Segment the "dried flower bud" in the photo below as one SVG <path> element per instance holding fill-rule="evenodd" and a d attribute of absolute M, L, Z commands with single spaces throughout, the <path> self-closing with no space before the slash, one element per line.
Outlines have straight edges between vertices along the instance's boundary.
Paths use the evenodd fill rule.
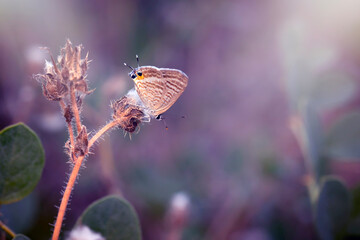
<path fill-rule="evenodd" d="M 84 94 L 87 95 L 93 92 L 95 90 L 88 90 L 88 86 L 86 78 L 87 77 L 86 73 L 89 65 L 88 53 L 85 58 L 81 60 L 81 55 L 82 45 L 74 47 L 68 39 L 65 47 L 61 49 L 61 53 L 58 57 L 56 62 L 50 54 L 52 62 L 46 62 L 45 67 L 45 73 L 36 75 L 37 80 L 42 83 L 43 92 L 46 98 L 50 100 L 58 101 L 69 95 L 69 89 L 74 88 L 82 98 Z"/>
<path fill-rule="evenodd" d="M 58 62 L 60 65 L 62 75 L 66 76 L 69 81 L 76 81 L 81 80 L 86 78 L 86 74 L 88 63 L 88 54 L 85 59 L 81 59 L 81 50 L 83 49 L 82 45 L 79 45 L 73 48 L 72 43 L 68 39 L 65 46 L 65 47 L 61 49 L 61 54 L 58 58 Z"/>
<path fill-rule="evenodd" d="M 46 61 L 45 68 L 45 72 L 46 73 L 42 74 L 35 75 L 36 80 L 40 82 L 42 86 L 44 96 L 49 100 L 56 101 L 60 101 L 68 93 L 68 89 L 67 85 L 63 82 L 61 76 L 60 77 L 57 73 L 56 75 L 56 69 L 52 63 Z"/>
<path fill-rule="evenodd" d="M 75 89 L 81 93 L 83 93 L 87 95 L 88 95 L 94 92 L 95 90 L 96 89 L 88 90 L 87 82 L 86 81 L 82 79 L 83 80 L 79 80 L 75 82 Z"/>
<path fill-rule="evenodd" d="M 75 157 L 84 156 L 86 153 L 87 155 L 88 147 L 88 138 L 87 131 L 85 126 L 82 126 L 82 128 L 80 132 L 79 132 L 75 142 L 74 151 Z"/>
<path fill-rule="evenodd" d="M 114 120 L 118 121 L 120 127 L 126 131 L 131 133 L 134 132 L 141 122 L 148 122 L 150 118 L 149 116 L 144 109 L 144 107 L 138 103 L 137 99 L 132 96 L 131 94 L 128 94 L 125 96 L 113 103 L 111 107 L 113 108 L 114 112 L 113 116 Z"/>
<path fill-rule="evenodd" d="M 73 47 L 71 42 L 68 39 L 65 46 L 61 51 L 61 55 L 57 58 L 61 69 L 61 73 L 62 77 L 68 81 L 73 82 L 75 90 L 82 94 L 86 94 L 86 95 L 90 94 L 95 90 L 88 90 L 87 75 L 88 65 L 90 61 L 88 59 L 88 52 L 84 59 L 81 59 L 81 52 L 83 48 L 82 45 L 80 45 Z"/>
<path fill-rule="evenodd" d="M 44 96 L 49 100 L 54 101 L 59 101 L 65 96 L 68 91 L 68 89 L 66 85 L 58 82 L 45 82 L 42 84 L 43 92 Z"/>
<path fill-rule="evenodd" d="M 65 109 L 64 110 L 64 116 L 67 123 L 71 123 L 71 122 L 73 118 L 73 113 L 70 105 L 67 105 Z"/>

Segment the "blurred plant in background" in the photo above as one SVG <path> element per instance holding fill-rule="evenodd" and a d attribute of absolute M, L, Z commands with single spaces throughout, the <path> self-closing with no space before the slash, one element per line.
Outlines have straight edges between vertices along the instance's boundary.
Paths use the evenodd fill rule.
<path fill-rule="evenodd" d="M 65 172 L 69 171 L 63 160 L 65 156 L 60 147 L 66 138 L 66 127 L 57 108 L 43 99 L 36 83 L 30 77 L 41 70 L 46 56 L 37 48 L 44 45 L 57 50 L 66 38 L 83 43 L 90 51 L 94 61 L 89 73 L 93 87 L 98 90 L 88 97 L 89 104 L 83 109 L 84 122 L 91 130 L 104 123 L 109 115 L 109 100 L 123 95 L 132 84 L 122 64 L 137 54 L 141 56 L 142 64 L 183 69 L 192 80 L 180 103 L 176 103 L 165 116 L 169 130 L 165 131 L 161 121 L 142 127 L 141 134 L 134 135 L 132 141 L 115 132 L 99 143 L 96 153 L 90 158 L 77 186 L 77 193 L 73 196 L 64 231 L 69 231 L 83 211 L 90 203 L 108 194 L 120 193 L 133 204 L 139 216 L 143 239 L 165 239 L 171 234 L 163 229 L 171 222 L 171 199 L 177 192 L 185 192 L 189 202 L 189 211 L 182 229 L 182 239 L 311 239 L 326 238 L 321 231 L 325 227 L 313 220 L 327 207 L 314 209 L 308 193 L 309 183 L 316 183 L 314 199 L 325 199 L 334 191 L 340 202 L 350 203 L 350 218 L 346 209 L 334 215 L 344 218 L 345 224 L 331 229 L 357 237 L 359 194 L 359 115 L 360 97 L 359 90 L 360 64 L 358 0 L 302 2 L 275 0 L 267 2 L 230 0 L 224 1 L 82 1 L 24 2 L 2 0 L 0 7 L 0 128 L 19 121 L 25 122 L 38 134 L 44 145 L 47 160 L 41 179 L 34 192 L 20 202 L 1 207 L 2 218 L 13 230 L 24 233 L 35 240 L 49 238 L 48 223 L 53 221 L 57 211 L 53 204 L 59 200 Z M 21 211 L 24 219 L 33 219 L 24 223 L 16 218 Z M 329 177 L 321 178 L 330 174 L 338 178 Z"/>

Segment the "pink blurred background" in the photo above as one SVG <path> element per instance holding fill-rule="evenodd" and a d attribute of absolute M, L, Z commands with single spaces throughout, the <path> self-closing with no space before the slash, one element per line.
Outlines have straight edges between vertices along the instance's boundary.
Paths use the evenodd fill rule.
<path fill-rule="evenodd" d="M 21 121 L 26 123 L 40 136 L 46 152 L 46 162 L 42 178 L 36 189 L 29 197 L 15 204 L 0 207 L 2 218 L 15 230 L 26 234 L 33 239 L 48 239 L 51 235 L 51 225 L 55 217 L 69 168 L 63 146 L 67 138 L 66 126 L 57 103 L 47 101 L 42 95 L 40 85 L 31 77 L 43 70 L 45 59 L 49 59 L 49 55 L 38 47 L 47 46 L 56 57 L 68 37 L 75 45 L 82 44 L 92 60 L 88 74 L 89 86 L 97 90 L 86 98 L 82 114 L 84 124 L 95 131 L 105 124 L 111 117 L 110 101 L 119 98 L 134 86 L 123 63 L 136 65 L 135 54 L 140 55 L 140 64 L 180 69 L 189 76 L 189 84 L 185 92 L 169 111 L 164 114 L 169 131 L 162 122 L 156 121 L 141 126 L 141 131 L 130 139 L 120 130 L 113 131 L 99 142 L 88 159 L 75 188 L 63 230 L 70 231 L 83 210 L 93 201 L 109 194 L 121 194 L 132 203 L 139 215 L 144 240 L 172 239 L 172 229 L 179 229 L 180 239 L 243 239 L 247 240 L 290 239 L 317 239 L 305 180 L 312 171 L 317 179 L 326 174 L 335 174 L 343 178 L 350 188 L 356 188 L 360 182 L 360 67 L 360 2 L 355 0 L 335 1 L 261 1 L 221 0 L 171 1 L 110 1 L 39 1 L 1 0 L 0 6 L 0 128 Z M 180 212 L 175 210 L 179 205 L 175 198 L 180 196 Z M 182 219 L 175 221 L 177 212 Z"/>

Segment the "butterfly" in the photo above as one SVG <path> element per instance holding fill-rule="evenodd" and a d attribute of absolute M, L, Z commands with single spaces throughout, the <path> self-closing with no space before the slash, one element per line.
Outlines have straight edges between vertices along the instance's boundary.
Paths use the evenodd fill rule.
<path fill-rule="evenodd" d="M 167 111 L 177 100 L 184 91 L 187 86 L 188 82 L 188 76 L 183 72 L 181 70 L 165 68 L 158 68 L 154 66 L 139 66 L 139 59 L 137 55 L 136 56 L 138 67 L 134 69 L 134 68 L 124 63 L 124 65 L 129 67 L 132 71 L 128 74 L 133 80 L 135 84 L 135 89 L 142 102 L 152 116 L 157 118 L 163 113 Z"/>

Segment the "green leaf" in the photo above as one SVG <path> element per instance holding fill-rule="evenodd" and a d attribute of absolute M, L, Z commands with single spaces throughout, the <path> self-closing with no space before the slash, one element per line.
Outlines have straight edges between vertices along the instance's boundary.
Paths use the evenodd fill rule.
<path fill-rule="evenodd" d="M 327 240 L 334 239 L 338 239 L 342 238 L 345 233 L 347 225 L 349 221 L 352 204 L 351 201 L 351 197 L 349 192 L 341 180 L 331 176 L 323 177 L 318 200 L 316 206 L 316 212 L 315 216 L 316 220 L 316 226 L 321 239 Z"/>
<path fill-rule="evenodd" d="M 353 207 L 351 213 L 351 221 L 349 222 L 348 231 L 347 231 L 350 236 L 360 236 L 360 186 L 357 187 L 351 191 L 353 198 L 352 196 Z"/>
<path fill-rule="evenodd" d="M 351 213 L 352 217 L 360 217 L 360 186 L 355 187 L 357 188 L 352 189 L 351 194 L 352 192 L 352 198 L 353 206 L 352 211 Z M 359 230 L 360 232 L 360 227 Z"/>
<path fill-rule="evenodd" d="M 15 240 L 29 240 L 31 239 L 26 236 L 22 234 L 16 234 L 16 236 L 12 239 Z"/>
<path fill-rule="evenodd" d="M 123 240 L 141 240 L 141 232 L 137 215 L 132 206 L 125 200 L 116 196 L 108 196 L 97 201 L 92 204 L 87 208 L 79 219 L 77 225 L 86 225 L 94 231 L 100 233 L 105 239 L 110 240 L 120 239 Z"/>
<path fill-rule="evenodd" d="M 44 165 L 44 151 L 40 141 L 36 134 L 23 123 L 19 123 L 8 127 L 4 129 L 0 132 L 0 204 L 8 204 L 20 200 L 33 191 L 41 176 Z"/>
<path fill-rule="evenodd" d="M 358 239 L 360 235 L 360 217 L 356 217 L 358 218 L 351 219 L 351 221 L 349 223 L 347 231 L 348 235 L 348 237 L 350 236 L 354 238 L 348 238 L 351 239 Z M 358 238 L 355 238 L 356 237 Z"/>

